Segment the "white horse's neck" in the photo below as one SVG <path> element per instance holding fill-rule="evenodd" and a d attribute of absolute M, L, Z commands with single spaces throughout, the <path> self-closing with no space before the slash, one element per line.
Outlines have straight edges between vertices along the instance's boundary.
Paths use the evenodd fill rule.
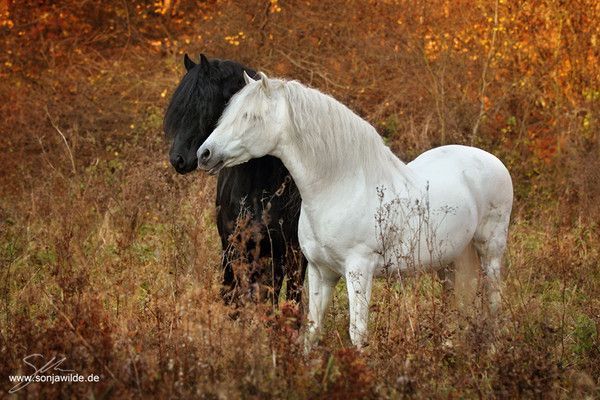
<path fill-rule="evenodd" d="M 325 191 L 329 188 L 335 189 L 339 184 L 347 186 L 348 182 L 365 181 L 369 183 L 384 184 L 394 181 L 403 180 L 412 187 L 417 180 L 412 171 L 392 153 L 372 126 L 345 106 L 329 96 L 291 81 L 285 84 L 285 93 L 289 106 L 292 122 L 273 154 L 282 160 L 292 175 L 301 193 L 304 202 L 317 193 Z"/>

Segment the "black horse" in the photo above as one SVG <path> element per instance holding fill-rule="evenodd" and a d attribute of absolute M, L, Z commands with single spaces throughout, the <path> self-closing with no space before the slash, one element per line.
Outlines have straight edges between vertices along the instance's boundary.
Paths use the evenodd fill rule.
<path fill-rule="evenodd" d="M 240 299 L 235 290 L 243 287 L 242 283 L 251 285 L 245 288 L 253 289 L 261 282 L 268 282 L 272 290 L 272 299 L 276 304 L 284 277 L 288 277 L 287 298 L 299 302 L 306 268 L 306 261 L 299 248 L 297 231 L 301 199 L 296 186 L 282 162 L 277 158 L 266 156 L 232 168 L 223 169 L 218 175 L 216 200 L 217 214 L 217 225 L 223 248 L 222 266 L 224 271 L 223 284 L 223 296 L 226 302 Z M 169 160 L 178 173 L 186 174 L 196 169 L 198 162 L 196 152 L 213 130 L 229 99 L 244 86 L 243 71 L 254 78 L 256 71 L 232 61 L 213 59 L 209 60 L 202 54 L 198 65 L 185 54 L 184 64 L 187 71 L 173 95 L 164 117 L 164 129 L 166 136 L 173 139 Z M 240 265 L 245 265 L 246 269 L 241 272 Z"/>

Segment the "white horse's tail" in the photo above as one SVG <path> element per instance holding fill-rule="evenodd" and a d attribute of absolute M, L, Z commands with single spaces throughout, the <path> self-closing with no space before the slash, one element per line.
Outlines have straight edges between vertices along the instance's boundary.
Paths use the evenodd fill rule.
<path fill-rule="evenodd" d="M 481 269 L 479 256 L 473 244 L 469 243 L 458 258 L 454 262 L 454 290 L 456 302 L 459 310 L 465 311 L 474 305 L 478 287 L 480 269 Z"/>

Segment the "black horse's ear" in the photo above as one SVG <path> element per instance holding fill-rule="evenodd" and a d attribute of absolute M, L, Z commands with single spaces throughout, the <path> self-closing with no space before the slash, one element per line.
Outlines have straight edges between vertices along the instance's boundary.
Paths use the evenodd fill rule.
<path fill-rule="evenodd" d="M 200 65 L 202 69 L 206 72 L 210 71 L 209 70 L 209 66 L 210 66 L 209 62 L 207 58 L 204 54 L 200 54 Z"/>
<path fill-rule="evenodd" d="M 187 53 L 184 56 L 184 65 L 187 71 L 190 71 L 192 68 L 196 66 L 196 62 L 195 64 L 189 57 Z"/>

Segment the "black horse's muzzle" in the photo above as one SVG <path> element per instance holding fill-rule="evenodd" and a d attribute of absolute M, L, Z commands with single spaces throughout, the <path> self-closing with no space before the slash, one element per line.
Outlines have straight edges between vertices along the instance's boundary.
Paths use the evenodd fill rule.
<path fill-rule="evenodd" d="M 187 160 L 184 156 L 180 154 L 176 154 L 170 158 L 171 164 L 179 174 L 185 174 L 193 171 L 197 168 L 198 164 L 197 159 L 194 157 L 193 159 Z"/>

